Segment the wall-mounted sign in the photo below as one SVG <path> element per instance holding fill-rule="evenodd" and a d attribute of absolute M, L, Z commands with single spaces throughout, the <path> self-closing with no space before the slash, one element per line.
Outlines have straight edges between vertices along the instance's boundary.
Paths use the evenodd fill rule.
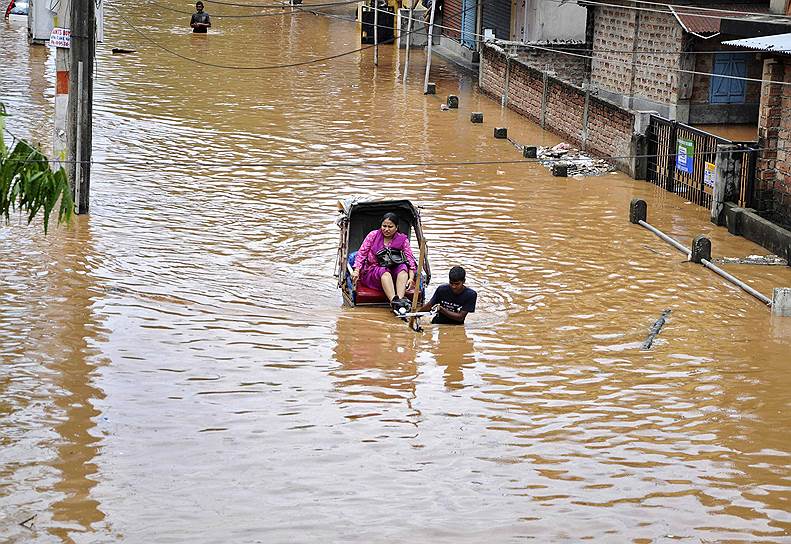
<path fill-rule="evenodd" d="M 64 48 L 70 48 L 70 29 L 55 27 L 51 32 L 49 42 L 49 47 Z"/>
<path fill-rule="evenodd" d="M 704 185 L 708 187 L 714 187 L 716 168 L 715 163 L 705 162 L 704 175 Z"/>
<path fill-rule="evenodd" d="M 678 138 L 677 141 L 676 168 L 677 170 L 691 175 L 693 173 L 694 155 L 694 141 Z"/>

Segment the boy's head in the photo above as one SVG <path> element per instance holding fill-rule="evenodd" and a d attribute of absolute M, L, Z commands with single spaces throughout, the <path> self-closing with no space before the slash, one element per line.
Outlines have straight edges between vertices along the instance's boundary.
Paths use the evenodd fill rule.
<path fill-rule="evenodd" d="M 203 11 L 204 7 L 204 6 L 203 2 L 199 1 L 195 3 L 196 11 L 201 12 Z"/>
<path fill-rule="evenodd" d="M 450 269 L 449 274 L 449 285 L 453 293 L 457 295 L 461 293 L 464 289 L 464 283 L 466 279 L 466 272 L 461 266 L 455 266 Z"/>

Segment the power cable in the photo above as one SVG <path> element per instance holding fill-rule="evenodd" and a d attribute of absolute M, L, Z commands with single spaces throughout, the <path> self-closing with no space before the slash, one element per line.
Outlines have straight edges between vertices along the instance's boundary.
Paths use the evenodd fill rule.
<path fill-rule="evenodd" d="M 157 47 L 179 58 L 198 64 L 217 68 L 241 70 L 264 70 L 296 67 L 319 63 L 360 52 L 376 47 L 377 44 L 373 44 L 349 51 L 329 56 L 296 63 L 261 66 L 246 66 L 224 65 L 208 62 L 183 55 L 161 44 L 132 24 L 115 6 L 109 5 L 132 30 Z M 356 22 L 356 19 L 349 19 L 344 17 L 312 10 L 297 6 L 290 6 L 301 12 L 307 12 L 332 18 L 336 18 L 350 22 Z M 396 39 L 394 38 L 379 43 L 384 44 L 390 43 Z M 423 32 L 424 29 L 415 29 L 411 33 Z M 478 7 L 473 6 L 462 11 L 465 12 Z M 381 28 L 390 28 L 385 25 L 375 25 Z M 400 36 L 409 35 L 409 32 L 402 32 Z M 371 7 L 370 9 L 381 11 L 391 12 Z M 315 6 L 329 4 L 312 4 L 311 8 Z M 481 4 L 490 0 L 481 0 Z M 338 3 L 331 3 L 332 6 Z"/>
<path fill-rule="evenodd" d="M 290 12 L 274 12 L 247 14 L 215 14 L 210 16 L 216 18 L 249 18 L 279 16 L 291 16 L 303 13 L 320 14 L 352 22 L 360 22 L 356 19 L 351 19 L 312 9 L 319 7 L 325 7 L 355 3 L 359 4 L 360 0 L 347 0 L 349 1 L 319 4 L 306 4 L 296 5 L 284 4 L 277 6 L 281 8 L 292 7 Z M 636 53 L 641 54 L 664 55 L 709 55 L 723 52 L 723 50 L 697 51 L 680 51 L 629 49 L 593 49 L 577 47 L 573 44 L 555 43 L 548 42 L 544 44 L 562 51 L 568 49 L 574 52 L 588 52 L 620 54 L 632 55 Z M 193 14 L 192 12 L 166 6 L 150 0 L 146 0 L 148 3 L 163 9 L 187 15 Z M 439 25 L 435 23 L 435 27 L 442 28 L 479 37 L 481 35 L 447 26 Z M 572 4 L 581 5 L 577 2 L 570 2 L 566 0 L 548 0 L 563 5 Z M 773 49 L 772 52 L 780 53 L 791 52 L 791 49 Z M 391 29 L 389 25 L 380 24 L 372 26 L 385 29 Z M 520 45 L 529 43 L 516 41 L 512 43 Z M 658 10 L 651 10 L 667 14 L 672 12 Z M 706 17 L 718 18 L 722 17 L 702 15 Z M 412 18 L 413 22 L 421 19 Z M 462 13 L 474 8 L 469 8 Z"/>
<path fill-rule="evenodd" d="M 251 14 L 217 14 L 209 15 L 213 18 L 249 18 L 279 16 L 290 16 L 300 13 L 292 10 L 287 12 L 280 11 L 280 12 L 255 13 Z M 301 7 L 319 8 L 360 3 L 359 0 L 345 0 L 347 1 L 328 3 L 306 5 Z M 154 2 L 153 0 L 147 0 L 147 3 L 166 10 L 187 15 L 190 15 L 194 12 L 182 10 Z M 289 4 L 283 4 L 276 7 L 282 9 L 293 7 L 296 8 L 301 6 L 292 6 Z M 311 12 L 306 10 L 305 12 Z"/>
<path fill-rule="evenodd" d="M 248 66 L 226 65 L 213 63 L 192 58 L 181 54 L 161 44 L 136 27 L 116 8 L 112 5 L 108 4 L 107 6 L 114 10 L 123 21 L 135 32 L 143 38 L 157 47 L 177 57 L 198 64 L 218 68 L 240 70 L 262 70 L 279 69 L 296 67 L 319 63 L 360 52 L 375 47 L 375 45 L 371 45 L 329 56 L 300 62 L 274 65 L 258 66 Z"/>
<path fill-rule="evenodd" d="M 791 82 L 782 82 L 737 76 L 718 74 L 657 65 L 639 61 L 628 62 L 610 58 L 598 59 L 594 56 L 581 54 L 522 42 L 516 42 L 519 46 L 598 61 L 605 61 L 629 67 L 639 66 L 667 71 L 712 77 L 781 85 L 791 85 Z M 191 58 L 176 52 L 160 44 L 138 29 L 115 8 L 111 6 L 118 14 L 131 28 L 145 39 L 167 52 L 185 60 L 199 64 L 219 68 L 245 70 L 259 70 L 278 69 L 302 66 L 331 60 L 366 50 L 376 46 L 374 44 L 335 55 L 297 63 L 263 66 L 244 66 L 222 65 Z M 461 29 L 435 24 L 436 28 L 444 29 L 479 38 L 484 37 L 483 35 Z M 317 15 L 337 18 L 351 22 L 353 20 L 312 10 Z M 368 8 L 390 14 L 392 12 L 375 7 Z M 310 11 L 299 7 L 293 6 L 300 11 Z M 465 11 L 478 7 L 473 6 Z M 376 25 L 381 28 L 387 25 Z M 420 20 L 412 17 L 413 21 Z"/>
<path fill-rule="evenodd" d="M 138 165 L 142 163 L 148 166 L 185 166 L 211 168 L 229 167 L 250 168 L 258 168 L 262 167 L 273 168 L 360 168 L 361 163 L 335 162 L 290 162 L 286 161 L 276 162 L 247 163 L 241 162 L 197 162 L 193 160 L 185 161 L 164 160 L 156 162 L 142 158 L 136 161 L 106 160 L 91 160 L 89 164 L 106 165 Z M 561 162 L 572 160 L 561 157 L 550 159 L 546 158 L 499 160 L 469 161 L 430 161 L 420 162 L 378 161 L 366 164 L 369 166 L 416 167 L 444 166 L 453 167 L 517 164 L 525 164 Z M 665 154 L 648 154 L 615 156 L 603 158 L 588 155 L 587 159 L 609 162 L 615 160 L 643 159 L 671 157 L 677 157 L 675 152 Z M 740 150 L 728 151 L 732 153 L 747 153 L 765 151 L 777 151 L 786 150 L 786 147 L 768 148 L 753 147 Z M 42 159 L 18 162 L 56 162 L 62 164 L 70 164 L 78 162 L 86 163 L 90 161 Z M 698 151 L 686 154 L 690 157 L 713 156 L 717 152 Z"/>
<path fill-rule="evenodd" d="M 573 0 L 570 2 L 562 0 L 547 0 L 551 2 L 560 4 L 565 3 L 573 3 L 584 7 L 584 5 L 597 5 L 617 7 L 628 9 L 666 13 L 673 13 L 673 10 L 677 9 L 685 15 L 722 19 L 723 18 L 729 19 L 731 17 L 719 15 L 708 15 L 700 12 L 711 12 L 726 13 L 736 15 L 746 15 L 762 17 L 770 17 L 774 19 L 785 19 L 791 21 L 791 16 L 782 14 L 778 14 L 763 12 L 752 12 L 728 9 L 726 8 L 713 8 L 693 5 L 689 5 L 655 2 L 643 0 L 628 0 L 634 3 L 666 7 L 668 10 L 661 10 L 618 4 L 603 3 L 599 0 Z"/>
<path fill-rule="evenodd" d="M 507 44 L 513 44 L 523 47 L 588 59 L 601 62 L 606 61 L 631 67 L 634 66 L 642 66 L 648 68 L 655 68 L 664 71 L 668 71 L 728 79 L 747 81 L 761 83 L 767 83 L 786 86 L 791 84 L 791 82 L 784 82 L 720 74 L 683 69 L 684 68 L 662 66 L 639 61 L 633 62 L 628 62 L 610 58 L 600 59 L 594 56 L 581 54 L 532 44 L 524 42 L 507 42 Z M 477 33 L 464 31 L 456 28 L 435 24 L 434 26 L 441 29 L 446 29 L 476 37 L 483 38 L 486 36 Z M 380 8 L 370 8 L 375 10 Z"/>
<path fill-rule="evenodd" d="M 296 7 L 286 2 L 275 4 L 246 4 L 216 0 L 210 0 L 212 4 L 217 4 L 237 7 L 260 8 L 279 8 Z M 359 3 L 360 0 L 343 0 L 339 2 L 329 2 L 314 4 L 310 4 L 310 7 L 322 7 L 339 5 Z"/>

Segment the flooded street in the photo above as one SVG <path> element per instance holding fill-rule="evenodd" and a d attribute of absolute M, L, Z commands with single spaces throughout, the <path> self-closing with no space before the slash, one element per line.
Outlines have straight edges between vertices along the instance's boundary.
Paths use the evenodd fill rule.
<path fill-rule="evenodd" d="M 274 70 L 226 69 L 192 63 L 146 41 L 205 63 L 246 67 L 300 62 L 360 48 L 356 23 L 310 14 L 226 19 L 217 15 L 256 12 L 206 3 L 214 24 L 209 36 L 190 36 L 187 15 L 122 0 L 106 11 L 105 43 L 98 47 L 94 110 L 94 158 L 91 213 L 45 235 L 38 221 L 28 227 L 18 214 L 0 234 L 0 541 L 12 543 L 379 542 L 788 542 L 791 537 L 791 372 L 791 319 L 773 318 L 763 305 L 627 220 L 630 198 L 646 198 L 649 222 L 687 244 L 696 233 L 711 236 L 714 257 L 741 257 L 766 251 L 711 224 L 706 210 L 622 173 L 584 179 L 554 178 L 538 163 L 458 165 L 424 164 L 521 159 L 513 144 L 492 138 L 493 126 L 505 126 L 516 142 L 552 146 L 560 140 L 478 92 L 474 79 L 437 57 L 431 71 L 438 95 L 422 95 L 424 53 L 412 51 L 408 85 L 401 84 L 404 51 L 382 46 L 378 68 L 369 50 L 317 64 Z M 480 298 L 465 327 L 432 326 L 417 335 L 382 309 L 344 307 L 333 274 L 338 242 L 336 201 L 355 195 L 406 198 L 421 206 L 434 276 L 429 290 L 446 281 L 448 268 L 460 263 Z M 8 129 L 51 150 L 55 55 L 27 44 L 24 26 L 0 22 L 0 99 L 9 109 Z M 728 265 L 726 269 L 765 294 L 791 283 L 790 268 Z M 665 308 L 673 312 L 651 351 L 639 351 L 649 328 Z M 439 110 L 448 93 L 460 96 L 460 110 Z M 137 48 L 137 54 L 112 56 L 111 47 Z M 484 125 L 470 124 L 470 111 L 484 111 Z"/>

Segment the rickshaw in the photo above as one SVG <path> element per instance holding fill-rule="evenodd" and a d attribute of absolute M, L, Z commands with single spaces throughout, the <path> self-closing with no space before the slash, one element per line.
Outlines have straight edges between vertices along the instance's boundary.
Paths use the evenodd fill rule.
<path fill-rule="evenodd" d="M 351 275 L 357 251 L 368 233 L 379 228 L 382 216 L 388 212 L 394 212 L 399 218 L 399 231 L 407 235 L 416 259 L 420 258 L 419 249 L 424 239 L 419 210 L 408 200 L 370 200 L 349 199 L 338 202 L 340 216 L 336 221 L 340 228 L 340 237 L 335 274 L 345 303 L 353 307 L 360 305 L 378 305 L 390 307 L 384 291 L 367 287 L 358 282 L 356 289 L 352 284 Z M 419 303 L 423 303 L 425 296 L 425 289 L 429 282 L 431 275 L 428 258 L 424 250 L 422 272 L 419 284 Z M 414 295 L 414 289 L 407 290 L 406 297 L 412 300 Z"/>

